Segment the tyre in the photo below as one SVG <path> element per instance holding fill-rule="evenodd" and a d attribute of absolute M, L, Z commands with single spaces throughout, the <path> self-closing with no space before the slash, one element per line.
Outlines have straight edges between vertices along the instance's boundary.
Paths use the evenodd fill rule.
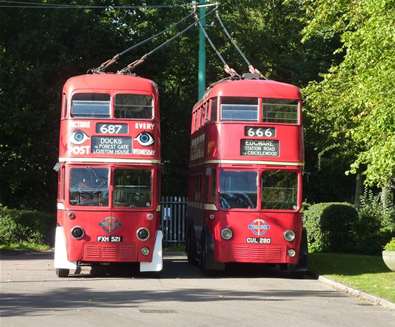
<path fill-rule="evenodd" d="M 190 227 L 188 230 L 188 236 L 186 242 L 186 251 L 188 262 L 189 263 L 193 265 L 197 265 L 196 253 L 195 246 L 195 240 L 193 236 L 192 237 L 193 234 Z"/>
<path fill-rule="evenodd" d="M 60 278 L 65 278 L 69 276 L 69 269 L 56 269 L 56 275 Z"/>

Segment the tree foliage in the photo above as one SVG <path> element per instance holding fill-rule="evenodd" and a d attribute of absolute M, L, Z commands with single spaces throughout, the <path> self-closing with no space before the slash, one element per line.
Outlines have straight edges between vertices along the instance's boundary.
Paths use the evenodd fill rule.
<path fill-rule="evenodd" d="M 307 13 L 311 18 L 304 31 L 305 41 L 318 36 L 329 39 L 339 37 L 342 43 L 335 53 L 344 55 L 341 62 L 332 65 L 328 72 L 322 75 L 322 82 L 312 82 L 304 89 L 309 109 L 309 115 L 313 125 L 320 134 L 326 145 L 337 145 L 338 149 L 353 156 L 350 172 L 362 171 L 366 176 L 366 182 L 371 185 L 386 186 L 395 174 L 395 95 L 393 91 L 395 87 L 395 25 L 393 24 L 395 15 L 395 0 L 338 1 L 320 0 L 307 2 Z"/>

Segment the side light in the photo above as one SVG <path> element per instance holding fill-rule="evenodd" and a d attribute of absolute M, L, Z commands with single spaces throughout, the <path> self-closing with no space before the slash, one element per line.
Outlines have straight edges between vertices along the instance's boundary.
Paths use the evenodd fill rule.
<path fill-rule="evenodd" d="M 147 256 L 148 256 L 150 252 L 148 248 L 146 247 L 142 247 L 144 248 L 140 248 L 142 249 L 140 250 L 142 255 Z"/>
<path fill-rule="evenodd" d="M 67 215 L 70 220 L 72 220 L 76 218 L 76 216 L 74 212 L 68 212 L 68 214 Z"/>
<path fill-rule="evenodd" d="M 297 252 L 293 249 L 288 249 L 288 253 L 287 251 L 289 257 L 295 257 L 296 253 Z"/>

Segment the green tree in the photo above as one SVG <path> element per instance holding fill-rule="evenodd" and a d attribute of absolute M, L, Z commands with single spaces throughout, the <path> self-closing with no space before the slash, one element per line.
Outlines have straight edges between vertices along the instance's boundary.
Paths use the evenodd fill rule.
<path fill-rule="evenodd" d="M 393 24 L 395 15 L 395 0 L 337 1 L 321 0 L 319 1 L 306 1 L 307 11 L 311 18 L 304 32 L 306 41 L 318 35 L 327 39 L 340 38 L 342 46 L 337 49 L 337 54 L 343 55 L 343 61 L 332 65 L 328 72 L 322 75 L 322 81 L 310 83 L 304 90 L 309 106 L 309 115 L 315 128 L 323 135 L 327 134 L 326 145 L 337 145 L 339 149 L 353 154 L 353 162 L 349 171 L 353 173 L 360 171 L 366 174 L 366 184 L 384 187 L 394 178 L 395 166 L 395 95 L 393 91 L 395 87 L 395 25 Z"/>

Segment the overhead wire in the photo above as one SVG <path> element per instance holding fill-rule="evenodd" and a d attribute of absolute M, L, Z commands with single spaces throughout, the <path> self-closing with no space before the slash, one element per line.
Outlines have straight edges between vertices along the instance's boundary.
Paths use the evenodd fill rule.
<path fill-rule="evenodd" d="M 187 26 L 187 27 L 180 31 L 172 37 L 168 39 L 156 47 L 145 54 L 140 58 L 134 61 L 122 69 L 117 72 L 123 74 L 127 73 L 131 73 L 135 67 L 144 62 L 146 58 L 175 39 L 183 34 L 193 27 L 196 26 L 196 22 L 193 22 L 193 23 Z M 208 16 L 214 12 L 215 8 L 205 14 L 202 18 Z M 200 19 L 197 19 L 197 22 L 200 23 Z M 191 13 L 193 14 L 191 15 L 195 15 L 195 11 Z"/>
<path fill-rule="evenodd" d="M 191 13 L 185 16 L 181 19 L 175 23 L 172 24 L 163 30 L 153 35 L 122 51 L 118 53 L 111 58 L 102 63 L 99 67 L 89 70 L 92 72 L 98 73 L 103 72 L 110 66 L 118 61 L 118 60 L 121 56 L 142 45 L 156 38 L 185 21 L 194 14 L 193 13 L 192 11 Z"/>
<path fill-rule="evenodd" d="M 219 51 L 215 46 L 205 29 L 201 23 L 195 9 L 194 15 L 195 19 L 202 31 L 205 37 L 216 54 L 224 66 L 224 71 L 232 77 L 230 78 L 240 78 L 240 76 L 234 69 L 229 66 Z M 214 10 L 215 12 L 217 9 L 217 5 Z"/>
<path fill-rule="evenodd" d="M 260 71 L 253 66 L 245 55 L 238 46 L 235 40 L 233 39 L 223 23 L 219 15 L 218 10 L 216 10 L 215 13 L 216 13 L 216 17 L 220 24 L 225 34 L 228 38 L 232 44 L 237 50 L 240 55 L 246 63 L 251 74 L 256 74 L 265 79 L 267 79 Z"/>

